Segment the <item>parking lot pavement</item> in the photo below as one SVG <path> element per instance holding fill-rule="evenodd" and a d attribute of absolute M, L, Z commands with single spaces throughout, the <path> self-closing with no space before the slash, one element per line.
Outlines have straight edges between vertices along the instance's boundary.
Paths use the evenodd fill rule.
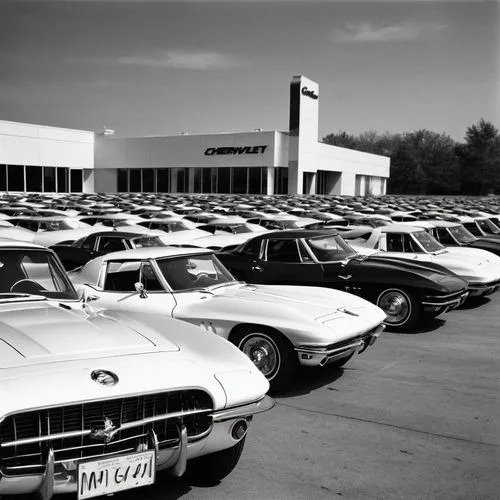
<path fill-rule="evenodd" d="M 500 294 L 445 315 L 416 334 L 398 334 L 387 332 L 372 348 L 340 370 L 302 370 L 293 389 L 275 396 L 277 405 L 271 412 L 257 417 L 249 433 L 245 450 L 237 467 L 222 483 L 207 488 L 182 480 L 161 479 L 156 486 L 141 491 L 141 498 L 232 499 L 310 499 L 327 498 L 364 499 L 500 499 L 500 327 Z M 119 498 L 137 498 L 138 491 L 131 491 Z"/>

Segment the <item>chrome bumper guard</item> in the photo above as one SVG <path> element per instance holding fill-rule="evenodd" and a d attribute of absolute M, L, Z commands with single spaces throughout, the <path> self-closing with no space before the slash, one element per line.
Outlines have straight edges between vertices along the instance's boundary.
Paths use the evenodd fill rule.
<path fill-rule="evenodd" d="M 422 304 L 426 310 L 430 310 L 428 309 L 440 310 L 440 312 L 447 312 L 452 310 L 462 305 L 469 296 L 470 291 L 469 289 L 457 296 L 452 299 L 446 300 L 438 300 L 426 299 L 422 300 Z"/>
<path fill-rule="evenodd" d="M 187 430 L 184 424 L 177 424 L 178 437 L 174 447 L 161 449 L 155 432 L 151 429 L 142 441 L 137 447 L 136 452 L 151 450 L 155 451 L 157 470 L 167 469 L 171 475 L 178 477 L 182 476 L 186 470 L 188 459 L 230 447 L 238 442 L 231 434 L 231 430 L 234 423 L 239 420 L 244 419 L 249 422 L 255 414 L 270 410 L 275 404 L 272 398 L 266 395 L 258 401 L 252 403 L 213 412 L 213 424 L 210 432 L 202 439 L 193 443 L 189 441 Z M 77 491 L 77 472 L 78 460 L 55 463 L 54 452 L 50 440 L 45 440 L 45 449 L 40 472 L 33 473 L 33 468 L 29 471 L 23 473 L 23 467 L 5 469 L 0 466 L 0 495 L 8 495 L 37 493 L 42 500 L 50 500 L 54 494 L 62 494 L 73 493 Z M 114 455 L 103 455 L 95 459 L 101 459 L 112 456 L 120 456 L 120 452 Z"/>
<path fill-rule="evenodd" d="M 352 342 L 344 343 L 338 346 L 323 346 L 301 345 L 295 349 L 298 355 L 299 361 L 302 365 L 311 366 L 322 366 L 342 359 L 355 353 L 360 354 L 370 346 L 373 345 L 385 329 L 385 325 L 381 324 L 374 330 L 358 338 L 352 340 Z"/>

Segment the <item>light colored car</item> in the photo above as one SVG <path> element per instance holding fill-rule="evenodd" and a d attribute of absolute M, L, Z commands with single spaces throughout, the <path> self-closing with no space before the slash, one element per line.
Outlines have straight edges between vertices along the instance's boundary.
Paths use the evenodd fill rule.
<path fill-rule="evenodd" d="M 385 256 L 409 259 L 435 263 L 448 269 L 469 282 L 469 297 L 483 296 L 494 292 L 500 284 L 500 260 L 492 253 L 490 258 L 485 258 L 483 254 L 479 255 L 471 248 L 467 254 L 467 249 L 448 249 L 443 246 L 430 234 L 424 228 L 400 224 L 396 224 L 372 229 L 371 235 L 366 235 L 366 241 L 362 243 L 358 241 L 353 247 L 362 254 L 365 249 L 372 250 L 383 251 Z M 343 237 L 349 241 L 349 232 L 344 232 Z"/>
<path fill-rule="evenodd" d="M 178 477 L 187 470 L 213 480 L 220 480 L 235 467 L 244 445 L 246 432 L 253 415 L 271 408 L 274 403 L 266 394 L 270 384 L 250 360 L 228 342 L 197 327 L 161 315 L 119 311 L 96 312 L 85 297 L 80 298 L 51 250 L 33 244 L 0 242 L 0 391 L 2 402 L 0 413 L 0 495 L 38 493 L 41 498 L 49 499 L 56 493 L 78 492 L 79 499 L 108 494 L 153 483 L 156 471 L 164 470 Z"/>
<path fill-rule="evenodd" d="M 95 300 L 95 304 L 105 309 L 122 310 L 137 313 L 159 313 L 192 323 L 231 341 L 249 357 L 269 380 L 273 389 L 279 389 L 289 384 L 299 363 L 308 366 L 322 366 L 328 363 L 344 364 L 355 354 L 364 351 L 382 333 L 385 314 L 380 308 L 359 297 L 340 291 L 317 287 L 254 285 L 237 281 L 210 250 L 166 247 L 162 248 L 145 248 L 108 254 L 90 261 L 80 270 L 68 274 L 76 286 L 87 291 Z"/>

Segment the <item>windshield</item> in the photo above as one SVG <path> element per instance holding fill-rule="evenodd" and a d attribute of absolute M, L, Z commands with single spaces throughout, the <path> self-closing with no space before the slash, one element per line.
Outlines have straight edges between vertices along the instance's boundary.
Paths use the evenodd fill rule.
<path fill-rule="evenodd" d="M 486 233 L 499 234 L 500 230 L 492 223 L 488 220 L 476 220 L 476 224 Z"/>
<path fill-rule="evenodd" d="M 449 227 L 448 230 L 453 237 L 459 242 L 466 243 L 474 241 L 477 239 L 473 234 L 464 227 L 462 226 L 455 226 L 453 227 Z"/>
<path fill-rule="evenodd" d="M 147 236 L 143 237 L 136 238 L 132 240 L 135 248 L 156 247 L 162 247 L 166 246 L 164 242 L 158 237 L 156 236 L 153 237 Z"/>
<path fill-rule="evenodd" d="M 54 231 L 72 229 L 77 229 L 81 227 L 84 227 L 83 224 L 78 221 L 71 219 L 62 219 L 58 220 L 50 220 L 44 221 L 40 223 L 40 230 L 47 231 Z"/>
<path fill-rule="evenodd" d="M 305 239 L 305 241 L 318 261 L 323 262 L 344 260 L 349 257 L 356 255 L 357 252 L 351 247 L 338 235 L 333 236 L 323 236 Z"/>
<path fill-rule="evenodd" d="M 0 249 L 0 294 L 17 293 L 39 295 L 52 299 L 78 300 L 77 294 L 66 276 L 60 268 L 52 254 L 47 250 L 19 249 Z"/>
<path fill-rule="evenodd" d="M 204 254 L 198 255 L 190 255 L 158 260 L 157 263 L 165 279 L 173 291 L 200 289 L 215 285 L 227 283 L 236 282 L 234 278 L 218 259 L 212 254 Z"/>
<path fill-rule="evenodd" d="M 170 221 L 168 222 L 162 222 L 161 224 L 161 228 L 163 231 L 170 232 L 176 232 L 180 231 L 189 230 L 190 228 L 182 221 Z"/>
<path fill-rule="evenodd" d="M 425 231 L 420 231 L 412 233 L 413 237 L 417 240 L 427 253 L 432 253 L 444 250 L 446 249 L 430 234 Z"/>

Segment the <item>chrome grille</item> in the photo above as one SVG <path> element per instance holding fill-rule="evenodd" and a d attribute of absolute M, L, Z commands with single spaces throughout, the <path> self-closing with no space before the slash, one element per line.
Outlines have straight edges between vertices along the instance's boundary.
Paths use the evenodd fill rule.
<path fill-rule="evenodd" d="M 133 451 L 143 442 L 151 428 L 156 434 L 161 448 L 177 445 L 178 437 L 177 424 L 181 423 L 186 426 L 189 439 L 194 440 L 204 435 L 211 429 L 213 404 L 210 396 L 202 390 L 191 390 L 175 391 L 43 409 L 9 415 L 0 425 L 0 465 L 7 468 L 26 467 L 41 465 L 44 448 L 50 442 L 55 454 L 55 461 L 60 462 Z M 96 427 L 102 427 L 105 418 L 110 419 L 118 430 L 123 424 L 129 424 L 128 428 L 119 430 L 108 444 L 95 440 L 88 435 L 79 435 L 84 431 L 89 431 Z M 158 421 L 142 424 L 143 419 L 159 417 Z M 36 440 L 25 444 L 21 440 Z M 172 414 L 176 414 L 172 419 L 168 416 Z M 140 425 L 132 425 L 136 421 Z M 193 410 L 200 413 L 192 414 Z"/>

